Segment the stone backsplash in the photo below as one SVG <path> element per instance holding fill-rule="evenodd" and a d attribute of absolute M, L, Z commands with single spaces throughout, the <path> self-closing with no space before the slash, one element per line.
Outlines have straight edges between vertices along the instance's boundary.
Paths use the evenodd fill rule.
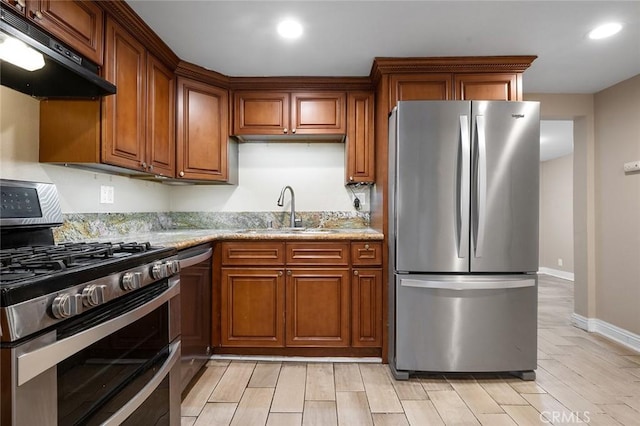
<path fill-rule="evenodd" d="M 56 241 L 77 241 L 95 238 L 120 238 L 130 234 L 172 230 L 197 229 L 233 229 L 266 228 L 270 222 L 274 228 L 289 227 L 289 212 L 164 212 L 142 213 L 101 213 L 63 214 L 63 225 L 54 229 L 54 237 Z M 296 212 L 296 218 L 303 220 L 301 226 L 311 228 L 337 228 L 360 229 L 369 227 L 370 216 L 369 212 L 351 212 L 347 211 L 321 212 L 303 212 Z"/>

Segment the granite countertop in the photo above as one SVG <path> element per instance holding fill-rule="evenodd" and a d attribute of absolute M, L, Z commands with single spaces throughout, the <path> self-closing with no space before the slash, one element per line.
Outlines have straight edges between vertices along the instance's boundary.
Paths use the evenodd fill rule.
<path fill-rule="evenodd" d="M 383 240 L 383 234 L 370 228 L 348 229 L 333 229 L 327 228 L 296 230 L 265 229 L 246 229 L 238 230 L 206 229 L 153 231 L 127 235 L 126 240 L 141 242 L 148 241 L 153 245 L 174 247 L 179 250 L 210 242 L 225 240 L 306 240 L 321 241 L 342 240 Z"/>

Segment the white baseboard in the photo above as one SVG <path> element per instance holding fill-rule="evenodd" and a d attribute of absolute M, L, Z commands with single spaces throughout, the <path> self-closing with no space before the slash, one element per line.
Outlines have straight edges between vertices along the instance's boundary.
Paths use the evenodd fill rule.
<path fill-rule="evenodd" d="M 640 335 L 631 332 L 596 318 L 587 318 L 578 314 L 573 313 L 571 317 L 573 324 L 577 327 L 590 332 L 594 332 L 602 335 L 618 343 L 635 351 L 640 352 Z"/>
<path fill-rule="evenodd" d="M 382 363 L 382 358 L 378 357 L 314 357 L 292 356 L 278 356 L 244 355 L 218 354 L 214 354 L 209 357 L 210 360 L 250 361 L 263 362 L 305 362 L 310 363 L 314 362 L 327 363 Z"/>
<path fill-rule="evenodd" d="M 558 270 L 550 268 L 544 267 L 539 267 L 539 268 L 538 272 L 544 274 L 571 281 L 573 282 L 574 280 L 574 273 L 565 271 Z"/>

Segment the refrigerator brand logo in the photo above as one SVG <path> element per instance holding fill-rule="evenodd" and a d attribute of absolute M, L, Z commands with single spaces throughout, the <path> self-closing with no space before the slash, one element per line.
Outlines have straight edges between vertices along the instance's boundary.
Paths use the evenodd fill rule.
<path fill-rule="evenodd" d="M 519 118 L 523 118 L 526 116 L 523 114 L 512 114 L 511 116 L 514 118 L 519 119 Z"/>

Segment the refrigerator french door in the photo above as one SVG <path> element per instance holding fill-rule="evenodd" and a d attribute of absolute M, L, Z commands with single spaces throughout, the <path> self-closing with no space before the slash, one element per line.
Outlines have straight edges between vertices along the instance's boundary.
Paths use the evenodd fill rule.
<path fill-rule="evenodd" d="M 538 266 L 539 106 L 536 102 L 464 101 L 409 101 L 400 103 L 390 116 L 390 268 L 392 272 L 390 294 L 392 301 L 390 359 L 397 376 L 406 376 L 409 371 L 469 372 L 482 371 L 526 371 L 529 378 L 536 367 L 537 272 Z"/>

